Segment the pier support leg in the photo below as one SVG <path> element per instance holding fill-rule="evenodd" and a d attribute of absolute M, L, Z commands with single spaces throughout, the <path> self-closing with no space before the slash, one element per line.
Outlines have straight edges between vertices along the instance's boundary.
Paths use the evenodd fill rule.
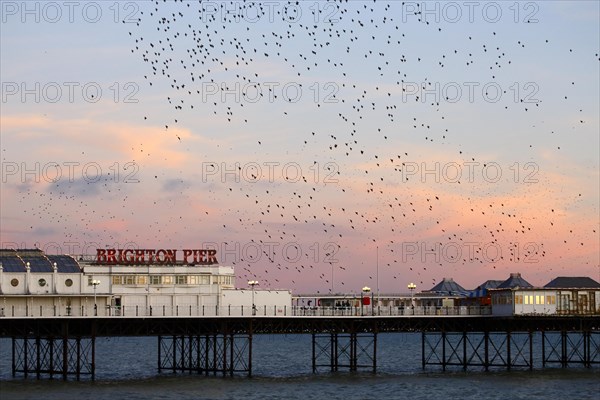
<path fill-rule="evenodd" d="M 485 332 L 484 333 L 484 367 L 485 371 L 489 371 L 489 364 L 490 366 L 489 359 L 489 332 L 487 331 Z"/>
<path fill-rule="evenodd" d="M 212 372 L 214 374 L 220 373 L 224 376 L 231 376 L 239 372 L 246 372 L 250 377 L 252 364 L 251 360 L 252 354 L 251 348 L 252 342 L 252 335 L 248 334 L 244 335 L 225 334 L 215 335 L 198 335 L 186 336 L 158 337 L 158 370 L 167 369 L 175 372 L 194 372 L 207 375 Z"/>
<path fill-rule="evenodd" d="M 597 359 L 599 352 L 599 345 L 594 339 L 594 333 L 597 337 L 599 334 L 587 330 L 581 331 L 563 331 L 557 332 L 542 332 L 542 352 L 543 366 L 545 367 L 549 364 L 557 364 L 564 368 L 571 364 L 581 364 L 586 367 L 590 367 L 593 363 L 598 363 Z"/>
<path fill-rule="evenodd" d="M 88 376 L 93 380 L 95 376 L 95 337 L 79 337 L 71 338 L 65 335 L 60 339 L 49 337 L 37 336 L 33 338 L 12 338 L 12 372 L 14 377 L 21 372 L 26 379 L 32 373 L 38 380 L 46 376 L 52 379 L 56 375 L 61 375 L 65 381 L 69 375 L 74 375 L 78 381 L 83 376 Z"/>
<path fill-rule="evenodd" d="M 360 369 L 369 369 L 375 372 L 377 365 L 376 359 L 377 333 L 344 333 L 312 334 L 312 372 L 317 374 L 319 367 L 327 367 L 331 372 L 335 372 L 346 367 L 349 371 L 357 371 Z"/>
<path fill-rule="evenodd" d="M 463 371 L 471 367 L 482 367 L 487 371 L 492 367 L 500 367 L 508 369 L 515 367 L 527 367 L 531 369 L 533 361 L 532 348 L 532 333 L 493 332 L 448 332 L 443 331 L 439 332 L 422 332 L 422 364 L 423 368 L 427 365 L 440 365 L 443 371 L 452 366 L 461 367 Z"/>

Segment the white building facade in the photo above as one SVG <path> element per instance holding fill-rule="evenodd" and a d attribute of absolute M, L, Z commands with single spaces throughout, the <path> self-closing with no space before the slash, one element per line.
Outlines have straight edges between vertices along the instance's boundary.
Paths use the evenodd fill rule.
<path fill-rule="evenodd" d="M 492 315 L 498 315 L 502 316 L 511 315 L 537 315 L 541 314 L 550 315 L 596 315 L 600 314 L 600 289 L 588 288 L 511 288 L 507 289 L 490 289 L 491 295 Z"/>
<path fill-rule="evenodd" d="M 99 249 L 94 257 L 79 257 L 46 255 L 39 249 L 19 250 L 1 249 L 0 254 L 0 316 L 10 317 L 29 316 L 33 317 L 58 316 L 196 316 L 241 315 L 244 309 L 251 311 L 254 300 L 255 315 L 276 315 L 279 311 L 291 306 L 291 292 L 259 289 L 235 289 L 235 275 L 233 267 L 219 265 L 214 250 L 135 250 Z"/>

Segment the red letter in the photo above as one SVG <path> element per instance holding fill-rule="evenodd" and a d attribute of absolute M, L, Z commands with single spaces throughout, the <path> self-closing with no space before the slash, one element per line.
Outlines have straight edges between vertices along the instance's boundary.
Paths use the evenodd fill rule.
<path fill-rule="evenodd" d="M 107 262 L 106 261 L 106 250 L 102 249 L 97 249 L 97 254 L 96 263 L 100 263 L 99 264 Z"/>
<path fill-rule="evenodd" d="M 148 264 L 152 264 L 154 262 L 154 258 L 155 250 L 153 249 L 149 250 L 146 250 L 146 252 L 149 256 Z"/>
<path fill-rule="evenodd" d="M 116 250 L 114 249 L 108 249 L 107 252 L 107 264 L 116 264 L 116 257 L 115 259 Z"/>
<path fill-rule="evenodd" d="M 136 250 L 135 255 L 136 253 L 135 262 L 137 264 L 143 264 L 144 262 L 144 250 Z"/>
<path fill-rule="evenodd" d="M 126 264 L 131 264 L 134 262 L 134 258 L 135 259 L 133 254 L 134 250 L 130 249 L 126 249 L 123 253 L 123 263 Z"/>
<path fill-rule="evenodd" d="M 183 263 L 185 264 L 189 264 L 188 262 L 188 258 L 193 252 L 192 250 L 184 249 L 183 252 Z"/>
<path fill-rule="evenodd" d="M 167 264 L 176 264 L 176 251 L 178 250 L 168 250 L 166 251 L 165 262 Z"/>
<path fill-rule="evenodd" d="M 208 256 L 207 263 L 210 264 L 218 264 L 218 262 L 216 258 L 216 255 L 217 251 L 213 249 L 209 249 L 211 250 L 207 250 Z"/>

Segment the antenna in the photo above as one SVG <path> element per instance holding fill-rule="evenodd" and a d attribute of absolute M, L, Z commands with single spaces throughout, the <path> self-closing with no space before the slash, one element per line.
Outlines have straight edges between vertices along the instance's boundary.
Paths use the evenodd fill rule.
<path fill-rule="evenodd" d="M 378 306 L 379 304 L 379 299 L 380 295 L 379 290 L 379 274 L 378 255 L 378 245 L 376 248 L 376 284 L 377 300 Z"/>

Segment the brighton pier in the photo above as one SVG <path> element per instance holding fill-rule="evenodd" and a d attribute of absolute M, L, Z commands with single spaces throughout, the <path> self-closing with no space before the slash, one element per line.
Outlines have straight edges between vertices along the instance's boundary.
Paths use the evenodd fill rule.
<path fill-rule="evenodd" d="M 170 265 L 155 263 L 142 266 L 121 260 L 115 249 L 116 264 L 99 250 L 95 258 L 47 255 L 37 249 L 0 250 L 0 338 L 10 338 L 12 375 L 27 377 L 96 378 L 96 339 L 103 337 L 157 337 L 157 370 L 225 376 L 237 374 L 252 375 L 252 340 L 258 334 L 311 334 L 311 371 L 377 371 L 378 334 L 408 332 L 421 334 L 421 366 L 448 369 L 532 369 L 551 365 L 592 367 L 600 365 L 600 284 L 586 277 L 558 277 L 542 287 L 533 287 L 516 272 L 504 281 L 488 281 L 473 291 L 467 292 L 451 279 L 444 279 L 431 290 L 414 293 L 415 284 L 408 284 L 409 294 L 376 294 L 366 286 L 358 294 L 304 295 L 293 296 L 289 290 L 258 289 L 259 281 L 249 281 L 247 287 L 236 288 L 233 267 L 191 262 L 197 253 L 198 261 L 216 259 L 215 253 L 189 251 L 188 257 Z"/>

